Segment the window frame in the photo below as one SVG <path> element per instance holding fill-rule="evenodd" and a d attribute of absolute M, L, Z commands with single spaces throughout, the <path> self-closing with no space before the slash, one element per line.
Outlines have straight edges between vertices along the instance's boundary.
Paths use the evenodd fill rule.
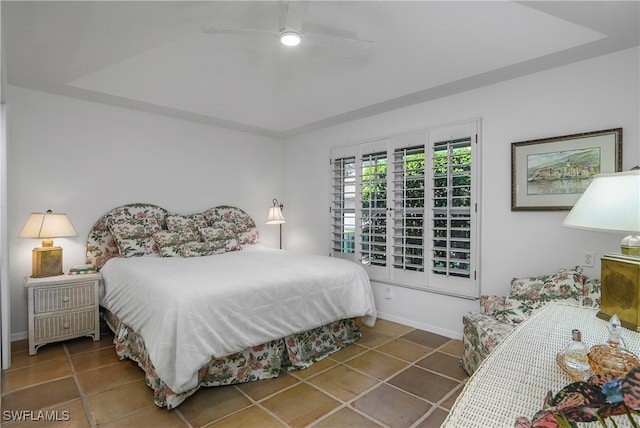
<path fill-rule="evenodd" d="M 467 298 L 477 298 L 480 294 L 480 243 L 481 135 L 481 119 L 473 119 L 467 121 L 398 134 L 347 146 L 336 147 L 330 150 L 331 179 L 332 183 L 330 201 L 330 255 L 361 263 L 361 246 L 366 243 L 358 229 L 362 227 L 362 162 L 363 156 L 375 153 L 386 152 L 386 242 L 386 262 L 384 266 L 363 265 L 372 281 Z M 433 186 L 434 179 L 433 166 L 433 146 L 438 142 L 459 140 L 467 137 L 471 139 L 469 145 L 471 157 L 469 174 L 471 179 L 470 187 L 469 218 L 470 225 L 469 240 L 469 278 L 434 273 L 431 267 L 434 253 L 434 234 L 432 221 L 434 217 Z M 406 227 L 406 219 L 398 216 L 398 206 L 404 206 L 404 202 L 396 205 L 398 189 L 393 186 L 399 172 L 395 171 L 396 155 L 399 151 L 418 148 L 424 150 L 424 166 L 423 172 L 424 188 L 422 218 L 422 267 L 397 263 L 395 258 L 405 253 L 394 254 L 394 250 L 403 246 L 398 244 L 394 248 L 394 240 L 401 243 L 403 236 L 394 235 L 394 230 Z M 334 161 L 349 158 L 354 159 L 356 188 L 355 197 L 355 228 L 354 251 L 350 254 L 338 251 L 335 244 L 337 219 L 335 189 L 336 179 Z M 447 234 L 449 241 L 457 241 L 452 235 Z M 393 267 L 402 264 L 403 268 Z M 421 224 L 418 219 L 415 224 Z"/>

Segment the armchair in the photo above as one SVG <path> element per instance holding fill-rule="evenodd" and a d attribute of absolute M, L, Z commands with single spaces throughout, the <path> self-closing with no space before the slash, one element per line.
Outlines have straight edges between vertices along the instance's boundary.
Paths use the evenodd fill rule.
<path fill-rule="evenodd" d="M 461 365 L 470 376 L 478 368 L 481 363 L 498 344 L 534 311 L 550 301 L 561 300 L 566 303 L 591 307 L 600 307 L 600 280 L 587 278 L 582 272 L 580 266 L 569 269 L 561 269 L 555 274 L 512 279 L 509 294 L 505 296 L 495 296 L 483 295 L 480 299 L 480 310 L 476 312 L 468 312 L 463 317 L 463 348 L 461 360 Z"/>

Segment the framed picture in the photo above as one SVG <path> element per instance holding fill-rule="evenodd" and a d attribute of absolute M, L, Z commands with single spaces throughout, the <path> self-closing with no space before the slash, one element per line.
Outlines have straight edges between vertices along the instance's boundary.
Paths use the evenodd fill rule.
<path fill-rule="evenodd" d="M 622 128 L 612 129 L 565 136 L 511 143 L 512 191 L 511 210 L 570 210 L 590 183 L 596 174 L 618 172 L 622 169 Z"/>

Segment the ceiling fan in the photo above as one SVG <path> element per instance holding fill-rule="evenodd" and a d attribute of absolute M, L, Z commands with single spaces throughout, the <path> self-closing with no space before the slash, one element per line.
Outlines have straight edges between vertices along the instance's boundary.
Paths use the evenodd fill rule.
<path fill-rule="evenodd" d="M 269 30 L 250 28 L 233 28 L 208 24 L 202 25 L 201 29 L 204 33 L 213 34 L 262 35 L 279 39 L 282 44 L 289 47 L 293 47 L 305 42 L 334 47 L 334 46 L 355 45 L 365 48 L 372 44 L 370 40 L 359 39 L 354 35 L 338 29 L 318 26 L 314 29 L 311 23 L 304 23 L 309 1 L 279 1 L 279 20 L 277 29 Z"/>

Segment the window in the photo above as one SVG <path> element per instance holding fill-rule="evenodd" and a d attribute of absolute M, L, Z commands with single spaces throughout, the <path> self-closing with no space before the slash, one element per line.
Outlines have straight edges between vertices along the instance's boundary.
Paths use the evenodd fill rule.
<path fill-rule="evenodd" d="M 332 163 L 333 167 L 332 203 L 331 207 L 332 211 L 332 254 L 337 255 L 340 257 L 354 260 L 355 246 L 355 220 L 356 186 L 355 157 L 348 157 L 346 158 L 333 159 Z"/>
<path fill-rule="evenodd" d="M 332 225 L 331 252 L 334 257 L 345 258 L 362 264 L 374 281 L 468 297 L 479 296 L 478 266 L 479 254 L 478 224 L 479 154 L 479 120 L 469 122 L 403 134 L 371 142 L 333 149 L 331 162 L 333 183 L 331 201 Z"/>

